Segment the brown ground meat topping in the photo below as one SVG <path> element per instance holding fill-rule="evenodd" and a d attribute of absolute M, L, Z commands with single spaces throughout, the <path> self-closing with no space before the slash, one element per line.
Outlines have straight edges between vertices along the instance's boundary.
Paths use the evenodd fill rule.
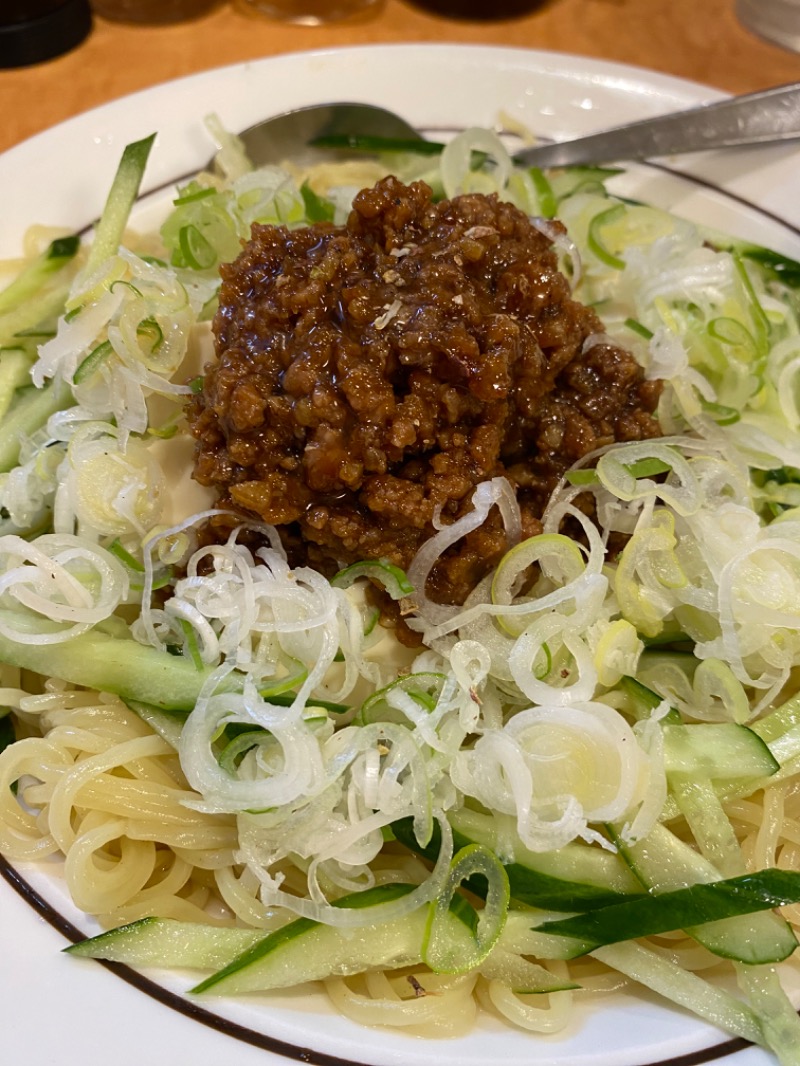
<path fill-rule="evenodd" d="M 520 210 L 491 196 L 467 195 L 436 204 L 422 182 L 407 187 L 390 176 L 357 196 L 346 227 L 318 224 L 300 230 L 258 225 L 237 261 L 223 268 L 219 310 L 214 322 L 218 363 L 208 368 L 203 393 L 191 404 L 189 418 L 198 442 L 194 475 L 201 484 L 218 487 L 220 503 L 278 526 L 294 564 L 304 562 L 328 572 L 362 558 L 385 558 L 404 568 L 433 529 L 436 512 L 448 523 L 467 511 L 476 484 L 502 474 L 517 488 L 526 535 L 538 533 L 541 512 L 560 475 L 579 457 L 604 444 L 659 435 L 653 413 L 660 386 L 646 380 L 631 354 L 601 340 L 584 350 L 585 340 L 603 329 L 595 312 L 573 301 L 550 242 Z M 434 570 L 429 591 L 443 601 L 459 602 L 507 546 L 497 517 L 453 548 Z"/>

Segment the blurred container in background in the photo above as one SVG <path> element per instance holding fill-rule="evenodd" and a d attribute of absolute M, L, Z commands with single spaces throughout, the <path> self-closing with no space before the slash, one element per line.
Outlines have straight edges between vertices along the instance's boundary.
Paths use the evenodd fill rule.
<path fill-rule="evenodd" d="M 206 14 L 219 4 L 220 0 L 92 0 L 92 6 L 95 13 L 108 20 L 147 24 L 165 24 L 189 20 Z"/>
<path fill-rule="evenodd" d="M 458 19 L 481 21 L 495 21 L 523 16 L 542 6 L 544 0 L 410 0 L 411 5 L 440 16 Z"/>
<path fill-rule="evenodd" d="M 384 0 L 239 0 L 238 6 L 249 13 L 258 14 L 281 21 L 312 26 L 340 20 L 369 10 L 382 4 Z"/>
<path fill-rule="evenodd" d="M 88 34 L 92 24 L 89 0 L 0 0 L 0 68 L 19 67 L 45 61 L 68 51 L 80 44 Z"/>
<path fill-rule="evenodd" d="M 737 15 L 744 26 L 761 36 L 794 51 L 800 51 L 800 0 L 737 0 L 736 7 Z"/>

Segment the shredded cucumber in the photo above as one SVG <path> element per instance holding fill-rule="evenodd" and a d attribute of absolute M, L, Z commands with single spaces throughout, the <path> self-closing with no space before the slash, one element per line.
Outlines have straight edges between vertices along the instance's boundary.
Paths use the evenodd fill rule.
<path fill-rule="evenodd" d="M 555 852 L 533 853 L 518 840 L 503 820 L 463 808 L 450 815 L 454 843 L 457 848 L 478 844 L 490 847 L 497 853 L 509 847 L 513 850 L 514 860 L 503 864 L 509 881 L 511 897 L 517 902 L 547 909 L 566 911 L 600 907 L 640 893 L 640 884 L 628 872 L 619 857 L 607 851 L 578 844 L 569 845 Z M 407 846 L 431 859 L 435 859 L 439 850 L 439 834 L 436 828 L 429 844 L 422 849 L 415 838 L 411 818 L 393 823 L 394 836 Z M 486 886 L 469 879 L 467 886 L 474 894 L 483 895 Z"/>
<path fill-rule="evenodd" d="M 71 945 L 64 952 L 80 958 L 102 959 L 141 968 L 151 967 L 196 969 L 205 970 L 220 968 L 264 938 L 260 930 L 207 925 L 150 917 L 116 928 Z"/>
<path fill-rule="evenodd" d="M 100 266 L 106 259 L 117 251 L 123 236 L 124 228 L 139 192 L 147 161 L 155 139 L 155 133 L 130 145 L 125 148 L 91 245 L 85 271 L 90 274 Z"/>
<path fill-rule="evenodd" d="M 635 943 L 620 943 L 597 948 L 592 953 L 593 957 L 639 982 L 659 994 L 725 1030 L 758 1045 L 766 1043 L 764 1028 L 753 1010 L 744 1005 L 731 994 L 704 981 L 697 975 L 683 968 Z"/>
<path fill-rule="evenodd" d="M 236 995 L 291 987 L 327 977 L 421 963 L 426 914 L 422 908 L 404 919 L 371 928 L 355 938 L 302 918 L 268 933 L 257 930 L 153 918 L 145 918 L 69 946 L 64 952 L 80 958 L 103 959 L 135 967 L 215 971 L 194 988 L 195 994 Z M 480 964 L 481 973 L 491 980 L 501 980 L 522 994 L 546 993 L 576 986 L 501 945 L 502 939 Z M 341 906 L 369 907 L 407 894 L 412 886 L 384 885 L 339 901 Z M 469 905 L 455 898 L 445 920 L 448 936 L 459 936 L 458 929 L 467 931 Z"/>
<path fill-rule="evenodd" d="M 768 870 L 705 884 L 701 883 L 639 900 L 626 901 L 577 916 L 545 923 L 544 931 L 551 935 L 558 934 L 600 945 L 629 940 L 682 928 L 690 928 L 781 906 L 800 900 L 800 874 L 777 870 Z M 758 949 L 755 945 L 748 962 L 760 961 Z M 795 939 L 790 950 L 798 945 Z"/>
<path fill-rule="evenodd" d="M 676 837 L 666 826 L 657 825 L 643 841 L 632 846 L 626 846 L 612 830 L 612 835 L 619 846 L 621 854 L 644 888 L 657 894 L 651 898 L 658 901 L 660 893 L 683 892 L 700 885 L 719 883 L 721 874 L 710 859 Z M 797 939 L 786 921 L 767 908 L 781 904 L 769 904 L 765 907 L 741 911 L 738 917 L 715 920 L 708 924 L 693 927 L 690 931 L 694 937 L 715 954 L 750 964 L 779 961 L 789 957 L 797 947 Z M 735 906 L 730 894 L 723 890 L 726 905 Z M 779 876 L 781 871 L 762 871 L 765 877 Z M 749 900 L 746 891 L 741 898 L 743 904 Z M 730 865 L 731 859 L 726 856 L 725 863 Z"/>

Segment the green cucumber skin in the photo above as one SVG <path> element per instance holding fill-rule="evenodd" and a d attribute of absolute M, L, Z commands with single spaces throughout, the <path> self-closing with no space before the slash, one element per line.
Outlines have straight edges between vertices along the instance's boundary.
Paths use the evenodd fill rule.
<path fill-rule="evenodd" d="M 512 899 L 520 903 L 549 910 L 568 911 L 580 911 L 607 906 L 625 899 L 642 895 L 634 890 L 629 893 L 623 893 L 597 884 L 567 880 L 517 863 L 503 864 L 509 879 Z M 433 862 L 438 856 L 441 838 L 438 825 L 434 825 L 434 832 L 430 843 L 422 849 L 413 833 L 413 818 L 399 820 L 392 824 L 392 829 L 398 841 L 416 853 Z M 484 843 L 453 827 L 453 844 L 456 851 L 472 843 Z M 480 897 L 484 890 L 479 880 L 471 879 L 464 886 Z"/>
<path fill-rule="evenodd" d="M 617 840 L 620 854 L 645 888 L 656 893 L 663 893 L 701 883 L 709 884 L 720 879 L 718 871 L 707 859 L 671 833 L 665 826 L 657 825 L 644 840 L 629 848 Z M 774 963 L 786 958 L 797 948 L 797 940 L 789 924 L 778 914 L 765 910 L 692 928 L 690 934 L 713 953 L 719 956 L 747 963 Z"/>
<path fill-rule="evenodd" d="M 422 907 L 409 916 L 386 926 L 394 933 L 395 954 L 379 960 L 373 945 L 381 940 L 381 927 L 368 927 L 354 934 L 366 945 L 361 959 L 352 949 L 352 936 L 302 917 L 267 935 L 263 930 L 214 926 L 177 920 L 148 917 L 108 931 L 63 949 L 65 953 L 76 957 L 121 963 L 132 967 L 216 971 L 192 990 L 195 994 L 210 990 L 216 994 L 231 995 L 287 987 L 339 973 L 400 964 L 419 964 L 427 908 Z M 580 987 L 573 982 L 559 977 L 520 957 L 516 948 L 510 952 L 499 946 L 479 969 L 488 979 L 502 981 L 519 993 L 542 994 Z M 381 886 L 375 895 L 370 892 L 358 894 L 381 903 L 413 886 L 402 886 L 395 895 L 395 886 Z M 570 957 L 570 942 L 564 938 L 552 938 L 557 949 L 553 957 Z M 351 955 L 343 967 L 335 957 L 344 938 Z M 347 906 L 368 906 L 354 897 L 345 897 Z M 528 926 L 529 917 L 517 911 L 516 919 Z M 396 955 L 398 943 L 406 951 L 404 955 Z M 538 939 L 528 931 L 527 940 Z M 331 965 L 316 963 L 320 957 Z M 227 975 L 227 987 L 221 979 Z"/>
<path fill-rule="evenodd" d="M 772 869 L 715 882 L 695 884 L 685 888 L 615 904 L 606 908 L 546 923 L 538 929 L 551 935 L 562 935 L 589 942 L 597 947 L 679 929 L 685 929 L 747 915 L 800 900 L 800 873 Z M 740 957 L 731 953 L 727 957 Z"/>
<path fill-rule="evenodd" d="M 746 726 L 730 723 L 675 724 L 667 721 L 663 726 L 665 745 L 665 768 L 668 774 L 675 772 L 706 777 L 713 781 L 745 777 L 769 777 L 781 767 L 763 739 L 754 731 Z"/>
<path fill-rule="evenodd" d="M 684 723 L 675 707 L 670 709 L 662 720 L 665 744 L 666 772 L 702 774 L 714 780 L 769 776 L 780 768 L 780 763 L 770 749 L 768 736 L 763 736 L 757 722 L 750 727 L 733 723 Z M 647 719 L 656 708 L 664 702 L 658 694 L 634 677 L 625 676 L 619 686 L 627 696 L 637 720 Z"/>
<path fill-rule="evenodd" d="M 300 918 L 291 922 L 286 926 L 269 934 L 238 955 L 222 968 L 189 990 L 195 994 L 200 994 L 217 985 L 223 984 L 234 975 L 246 970 L 250 970 L 265 959 L 276 954 L 282 948 L 303 935 L 321 927 L 318 922 L 305 918 Z"/>
<path fill-rule="evenodd" d="M 191 989 L 192 994 L 211 993 L 222 996 L 233 996 L 294 986 L 336 975 L 340 976 L 376 969 L 392 969 L 420 963 L 425 920 L 425 909 L 420 909 L 401 920 L 374 927 L 367 926 L 352 938 L 331 926 L 324 926 L 309 919 L 299 919 L 242 954 L 225 967 Z"/>
<path fill-rule="evenodd" d="M 96 627 L 88 632 L 61 643 L 42 645 L 21 643 L 0 634 L 0 662 L 50 676 L 55 676 L 72 683 L 138 701 L 167 711 L 186 712 L 192 710 L 211 668 L 199 672 L 189 660 L 172 655 Z M 21 621 L 28 622 L 27 617 L 11 610 L 0 610 L 0 616 L 11 629 Z M 233 688 L 241 678 L 232 677 L 230 683 Z M 46 632 L 48 623 L 38 623 Z"/>
<path fill-rule="evenodd" d="M 67 385 L 60 381 L 49 383 L 41 389 L 29 388 L 19 394 L 13 409 L 5 414 L 0 429 L 0 472 L 8 472 L 18 465 L 22 434 L 32 434 L 46 423 L 50 416 L 74 403 L 71 391 Z"/>
<path fill-rule="evenodd" d="M 76 957 L 98 959 L 123 963 L 138 968 L 153 967 L 213 970 L 226 965 L 264 936 L 263 930 L 223 927 L 152 917 L 147 917 L 69 946 L 63 952 Z"/>
<path fill-rule="evenodd" d="M 85 272 L 88 277 L 108 257 L 117 251 L 132 207 L 138 195 L 146 164 L 156 135 L 153 134 L 125 147 L 102 213 L 95 230 L 94 240 L 90 249 Z"/>
<path fill-rule="evenodd" d="M 624 676 L 620 683 L 620 687 L 629 699 L 637 721 L 649 718 L 654 710 L 664 702 L 661 696 L 632 676 Z M 671 707 L 662 721 L 674 724 L 681 724 L 681 717 L 677 710 Z"/>
<path fill-rule="evenodd" d="M 399 920 L 353 930 L 341 930 L 304 917 L 295 920 L 263 938 L 224 967 L 190 990 L 197 995 L 213 989 L 215 994 L 234 995 L 295 985 L 339 974 L 359 972 L 376 967 L 393 968 L 419 962 L 428 909 L 421 907 Z M 335 902 L 334 906 L 349 909 L 362 909 L 383 904 L 409 894 L 416 886 L 404 884 L 387 884 L 359 893 L 354 893 Z"/>

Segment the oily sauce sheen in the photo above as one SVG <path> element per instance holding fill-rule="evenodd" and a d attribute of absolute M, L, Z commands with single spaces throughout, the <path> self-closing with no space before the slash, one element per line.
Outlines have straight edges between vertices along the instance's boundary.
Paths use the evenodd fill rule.
<path fill-rule="evenodd" d="M 503 474 L 517 490 L 525 536 L 539 532 L 541 511 L 560 476 L 575 460 L 601 445 L 659 435 L 654 413 L 660 385 L 646 379 L 631 354 L 602 339 L 585 347 L 584 342 L 604 329 L 594 311 L 574 301 L 550 241 L 519 209 L 492 196 L 472 194 L 437 203 L 423 182 L 406 186 L 391 176 L 357 195 L 346 226 L 323 223 L 299 229 L 257 225 L 237 261 L 223 267 L 219 307 L 214 323 L 218 361 L 207 369 L 203 393 L 192 402 L 188 416 L 197 442 L 195 478 L 218 489 L 221 505 L 277 526 L 294 564 L 308 564 L 328 574 L 351 561 L 382 558 L 406 568 L 421 544 L 435 532 L 434 519 L 448 524 L 470 510 L 473 490 L 482 481 Z M 460 602 L 508 546 L 497 513 L 452 548 L 432 571 L 429 593 L 442 601 Z"/>

